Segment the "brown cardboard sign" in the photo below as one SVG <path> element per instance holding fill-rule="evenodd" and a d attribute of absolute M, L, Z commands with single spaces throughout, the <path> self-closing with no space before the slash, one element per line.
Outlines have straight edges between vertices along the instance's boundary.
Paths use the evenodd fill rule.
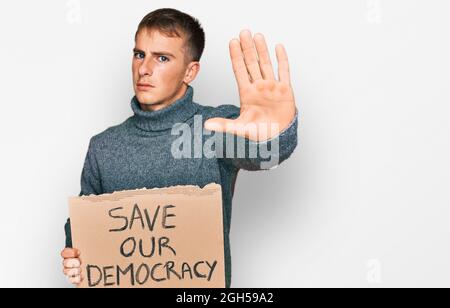
<path fill-rule="evenodd" d="M 186 288 L 225 287 L 225 281 L 222 194 L 220 185 L 212 183 L 202 189 L 197 186 L 179 186 L 167 188 L 148 189 L 118 192 L 106 195 L 75 197 L 69 199 L 73 246 L 81 251 L 83 281 L 80 287 L 119 287 L 123 288 L 138 287 L 177 287 Z"/>

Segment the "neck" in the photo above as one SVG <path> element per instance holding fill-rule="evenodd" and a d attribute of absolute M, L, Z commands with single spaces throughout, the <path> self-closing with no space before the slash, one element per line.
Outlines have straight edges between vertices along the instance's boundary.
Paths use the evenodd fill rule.
<path fill-rule="evenodd" d="M 184 123 L 195 115 L 199 106 L 193 102 L 193 87 L 188 86 L 183 96 L 165 108 L 155 111 L 145 111 L 141 109 L 141 105 L 136 96 L 131 100 L 131 105 L 134 115 L 132 118 L 132 122 L 140 129 L 149 132 L 159 132 L 172 129 L 177 124 Z"/>
<path fill-rule="evenodd" d="M 186 94 L 187 86 L 184 82 L 181 87 L 169 98 L 162 102 L 160 102 L 153 104 L 144 104 L 140 103 L 141 110 L 144 111 L 157 111 L 165 108 L 169 106 L 175 102 L 179 100 Z"/>

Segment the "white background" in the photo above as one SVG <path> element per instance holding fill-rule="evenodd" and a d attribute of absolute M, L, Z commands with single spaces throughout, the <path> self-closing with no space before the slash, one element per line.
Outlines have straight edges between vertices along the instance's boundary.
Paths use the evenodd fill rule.
<path fill-rule="evenodd" d="M 207 42 L 200 75 L 194 83 L 195 101 L 204 105 L 240 104 L 228 54 L 228 42 L 245 28 L 264 33 L 273 52 L 276 43 L 284 43 L 290 56 L 292 79 L 300 115 L 299 146 L 291 158 L 276 169 L 268 172 L 240 172 L 233 207 L 232 235 L 233 287 L 415 287 L 450 286 L 450 198 L 449 194 L 450 174 L 450 63 L 449 56 L 450 3 L 446 0 L 356 0 L 198 1 L 2 0 L 0 4 L 0 185 L 2 194 L 0 232 L 0 286 L 47 287 L 68 287 L 62 274 L 59 253 L 64 244 L 63 225 L 68 214 L 67 197 L 78 194 L 81 170 L 90 137 L 132 115 L 129 103 L 132 96 L 131 63 L 134 33 L 141 18 L 149 12 L 160 7 L 175 7 L 200 19 L 206 31 Z"/>

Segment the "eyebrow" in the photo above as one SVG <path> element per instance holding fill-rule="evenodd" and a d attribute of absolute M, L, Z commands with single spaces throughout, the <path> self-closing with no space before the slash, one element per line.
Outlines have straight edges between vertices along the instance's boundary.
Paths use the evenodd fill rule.
<path fill-rule="evenodd" d="M 168 52 L 164 51 L 155 51 L 150 53 L 158 56 L 164 55 L 165 56 L 170 56 L 174 58 L 177 58 L 174 55 Z M 145 55 L 145 52 L 139 49 L 135 48 L 134 47 L 133 52 L 138 53 L 144 53 Z"/>

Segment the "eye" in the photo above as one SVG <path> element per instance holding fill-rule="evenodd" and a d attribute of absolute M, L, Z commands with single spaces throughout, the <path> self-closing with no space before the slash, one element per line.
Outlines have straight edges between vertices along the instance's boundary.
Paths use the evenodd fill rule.
<path fill-rule="evenodd" d="M 145 55 L 141 52 L 135 52 L 134 54 L 134 58 L 135 58 L 140 60 L 145 58 Z"/>
<path fill-rule="evenodd" d="M 159 56 L 158 59 L 160 59 L 160 62 L 169 62 L 169 58 L 165 56 Z"/>

